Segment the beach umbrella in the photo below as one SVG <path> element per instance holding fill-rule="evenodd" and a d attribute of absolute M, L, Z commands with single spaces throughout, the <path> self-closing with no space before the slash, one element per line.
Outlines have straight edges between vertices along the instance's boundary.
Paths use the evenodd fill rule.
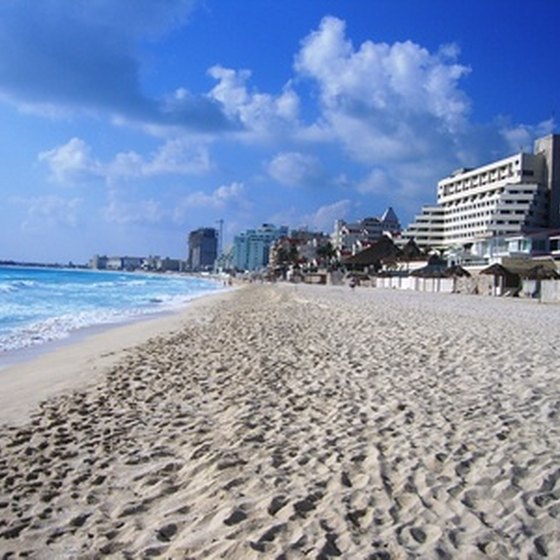
<path fill-rule="evenodd" d="M 541 280 L 560 279 L 560 274 L 554 269 L 545 266 L 540 264 L 531 268 L 522 274 L 523 277 L 530 280 Z"/>

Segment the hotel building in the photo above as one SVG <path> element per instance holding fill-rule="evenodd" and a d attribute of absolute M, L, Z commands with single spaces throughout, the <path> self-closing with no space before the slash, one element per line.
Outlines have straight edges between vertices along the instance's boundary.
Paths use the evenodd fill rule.
<path fill-rule="evenodd" d="M 530 233 L 545 229 L 560 229 L 560 135 L 549 135 L 535 141 L 533 154 L 521 152 L 501 160 L 473 169 L 459 169 L 438 183 L 437 194 L 437 205 L 424 207 L 402 236 L 406 240 L 413 238 L 418 245 L 426 248 L 463 246 L 485 239 Z"/>
<path fill-rule="evenodd" d="M 284 226 L 277 227 L 271 224 L 263 224 L 260 228 L 248 230 L 234 237 L 233 256 L 233 264 L 236 270 L 241 271 L 255 271 L 266 267 L 269 261 L 269 256 L 270 248 L 273 242 L 280 238 L 288 235 L 288 228 Z"/>

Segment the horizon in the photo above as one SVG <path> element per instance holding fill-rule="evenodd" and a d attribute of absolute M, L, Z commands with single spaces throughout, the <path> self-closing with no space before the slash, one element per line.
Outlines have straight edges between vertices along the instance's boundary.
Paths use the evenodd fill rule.
<path fill-rule="evenodd" d="M 555 132 L 560 66 L 554 47 L 560 43 L 555 26 L 560 7 L 554 0 L 491 2 L 475 0 L 463 6 L 437 0 L 417 5 L 404 0 L 341 1 L 322 0 L 302 5 L 293 1 L 246 0 L 241 5 L 213 0 L 172 0 L 168 2 L 117 3 L 55 0 L 32 8 L 16 2 L 0 5 L 0 111 L 4 133 L 0 151 L 4 164 L 0 171 L 4 208 L 0 229 L 0 258 L 39 263 L 86 262 L 95 254 L 163 255 L 186 259 L 188 233 L 200 227 L 214 227 L 224 219 L 224 248 L 240 232 L 268 223 L 331 233 L 336 218 L 354 222 L 393 207 L 404 230 L 424 205 L 436 203 L 436 182 L 460 167 L 475 167 L 532 147 L 535 138 Z"/>

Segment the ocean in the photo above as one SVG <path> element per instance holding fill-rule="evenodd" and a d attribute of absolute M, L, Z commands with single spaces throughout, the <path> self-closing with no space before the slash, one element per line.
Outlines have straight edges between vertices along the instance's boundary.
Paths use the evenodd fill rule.
<path fill-rule="evenodd" d="M 205 294 L 223 289 L 221 284 L 212 280 L 179 275 L 132 273 L 61 269 L 7 267 L 0 267 L 0 360 L 7 355 L 25 349 L 64 339 L 84 328 L 128 322 L 146 315 L 169 311 L 185 306 L 188 301 Z"/>

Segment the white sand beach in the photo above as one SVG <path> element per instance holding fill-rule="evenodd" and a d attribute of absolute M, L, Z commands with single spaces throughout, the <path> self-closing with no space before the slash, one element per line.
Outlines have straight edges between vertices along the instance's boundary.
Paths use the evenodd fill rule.
<path fill-rule="evenodd" d="M 360 288 L 252 285 L 229 293 L 202 299 L 181 316 L 112 331 L 1 373 L 0 484 L 0 557 L 5 558 L 308 558 L 386 559 L 417 558 L 555 558 L 560 550 L 560 307 L 519 300 Z M 56 378 L 53 389 L 44 381 Z"/>

